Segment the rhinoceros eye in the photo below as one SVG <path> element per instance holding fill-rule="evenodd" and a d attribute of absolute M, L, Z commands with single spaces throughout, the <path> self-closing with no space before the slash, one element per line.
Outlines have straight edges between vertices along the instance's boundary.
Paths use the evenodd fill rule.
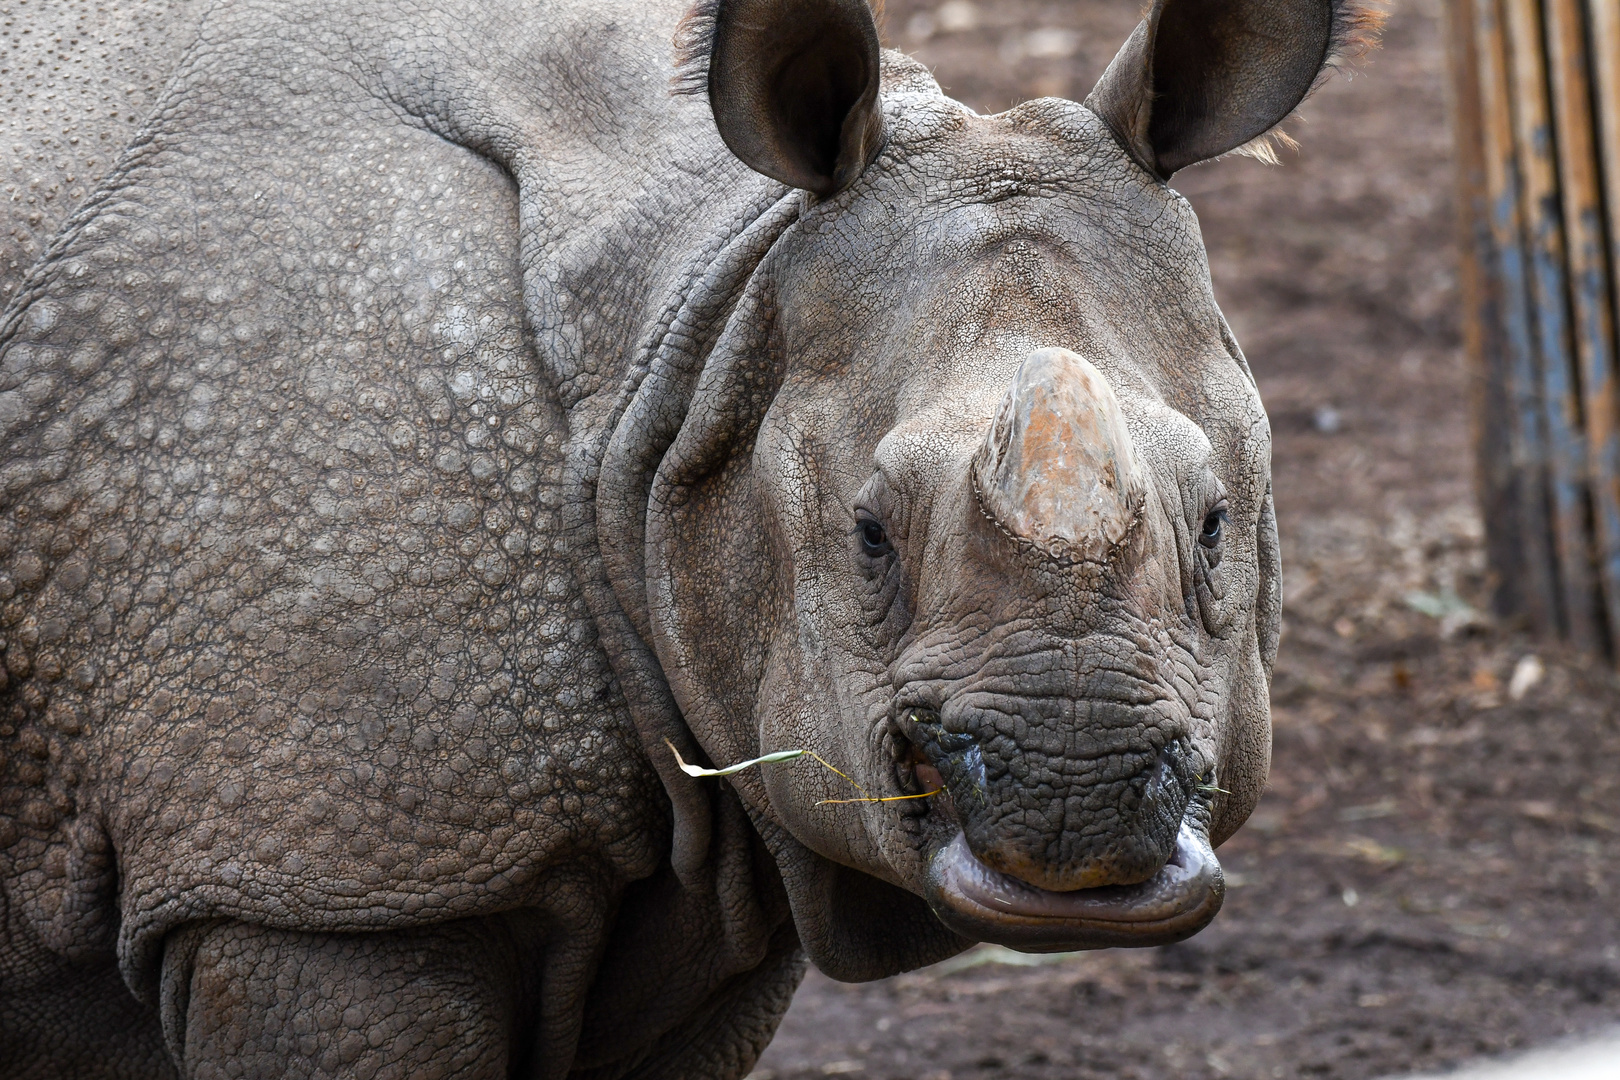
<path fill-rule="evenodd" d="M 882 525 L 874 519 L 864 518 L 857 522 L 857 531 L 863 552 L 868 556 L 874 558 L 882 557 L 893 549 Z"/>
<path fill-rule="evenodd" d="M 1205 518 L 1198 541 L 1204 548 L 1213 550 L 1220 545 L 1224 531 L 1224 525 L 1228 517 L 1226 505 L 1221 505 L 1212 510 Z"/>

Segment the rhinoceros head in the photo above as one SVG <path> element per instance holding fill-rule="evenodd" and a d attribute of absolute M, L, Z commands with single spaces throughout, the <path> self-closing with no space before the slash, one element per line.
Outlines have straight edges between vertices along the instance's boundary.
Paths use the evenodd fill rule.
<path fill-rule="evenodd" d="M 649 503 L 646 558 L 652 642 L 691 732 L 718 764 L 792 747 L 813 750 L 849 779 L 804 760 L 739 774 L 732 781 L 773 853 L 810 954 L 835 976 L 859 979 L 939 957 L 978 939 L 1034 950 L 1165 943 L 1201 929 L 1221 905 L 1222 875 L 1212 850 L 1250 814 L 1266 777 L 1269 749 L 1268 676 L 1278 634 L 1279 569 L 1269 487 L 1269 429 L 1254 383 L 1215 303 L 1194 211 L 1165 181 L 1179 167 L 1242 147 L 1289 114 L 1319 76 L 1351 14 L 1340 0 L 1158 0 L 1084 105 L 1048 98 L 984 117 L 943 96 L 923 69 L 897 54 L 883 54 L 862 0 L 723 0 L 695 16 L 710 103 L 725 143 L 754 169 L 804 190 L 737 302 L 706 363 Z"/>

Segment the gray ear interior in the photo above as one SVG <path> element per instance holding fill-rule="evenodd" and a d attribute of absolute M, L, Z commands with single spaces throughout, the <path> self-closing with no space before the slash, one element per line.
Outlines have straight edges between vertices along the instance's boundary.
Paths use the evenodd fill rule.
<path fill-rule="evenodd" d="M 823 196 L 835 193 L 857 178 L 882 145 L 882 119 L 878 103 L 880 48 L 876 25 L 865 0 L 722 0 L 715 10 L 708 73 L 708 97 L 721 138 L 740 160 L 762 174 Z"/>
<path fill-rule="evenodd" d="M 1229 153 L 1263 134 L 1287 117 L 1312 89 L 1332 51 L 1336 21 L 1350 0 L 1157 0 L 1087 98 L 1086 104 L 1099 114 L 1141 164 L 1163 180 L 1187 165 Z"/>

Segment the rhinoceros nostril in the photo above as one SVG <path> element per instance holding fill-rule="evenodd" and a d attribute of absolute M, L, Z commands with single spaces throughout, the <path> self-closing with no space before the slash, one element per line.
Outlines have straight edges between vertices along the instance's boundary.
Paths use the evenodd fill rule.
<path fill-rule="evenodd" d="M 945 783 L 942 775 L 939 770 L 925 760 L 919 760 L 914 763 L 914 775 L 920 787 L 927 791 L 938 792 L 944 789 Z"/>
<path fill-rule="evenodd" d="M 1170 743 L 1163 748 L 1150 772 L 1143 796 L 1144 802 L 1155 803 L 1161 800 L 1176 787 L 1175 764 L 1177 755 L 1176 744 Z"/>
<path fill-rule="evenodd" d="M 906 708 L 901 714 L 892 733 L 891 750 L 896 762 L 896 773 L 902 787 L 910 793 L 938 793 L 927 802 L 944 817 L 956 821 L 959 800 L 965 800 L 963 808 L 970 811 L 984 805 L 986 779 L 983 753 L 973 735 L 947 731 L 938 712 L 922 708 Z"/>
<path fill-rule="evenodd" d="M 939 785 L 929 785 L 924 778 L 923 769 L 937 776 L 937 771 L 930 765 L 922 748 L 899 730 L 894 730 L 888 737 L 888 750 L 895 764 L 896 777 L 903 792 L 910 794 L 919 794 Z"/>
<path fill-rule="evenodd" d="M 933 815 L 952 822 L 957 820 L 953 801 L 942 773 L 929 759 L 927 752 L 895 725 L 887 734 L 885 743 L 894 764 L 894 778 L 897 789 L 905 796 L 926 796 L 896 803 L 897 810 L 903 815 L 913 817 Z"/>

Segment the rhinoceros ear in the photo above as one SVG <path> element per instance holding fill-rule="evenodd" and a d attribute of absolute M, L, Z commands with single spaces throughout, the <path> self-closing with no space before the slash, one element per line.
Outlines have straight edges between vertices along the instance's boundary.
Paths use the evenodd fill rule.
<path fill-rule="evenodd" d="M 764 175 L 826 197 L 858 178 L 884 141 L 879 103 L 880 47 L 876 26 L 866 0 L 707 0 L 689 13 L 677 33 L 676 93 L 707 93 L 720 137 L 741 161 Z"/>
<path fill-rule="evenodd" d="M 1185 166 L 1241 149 L 1262 138 L 1296 108 L 1338 56 L 1366 49 L 1375 39 L 1384 14 L 1361 0 L 1157 0 L 1089 95 L 1085 103 L 1105 121 L 1140 164 L 1163 180 Z"/>

